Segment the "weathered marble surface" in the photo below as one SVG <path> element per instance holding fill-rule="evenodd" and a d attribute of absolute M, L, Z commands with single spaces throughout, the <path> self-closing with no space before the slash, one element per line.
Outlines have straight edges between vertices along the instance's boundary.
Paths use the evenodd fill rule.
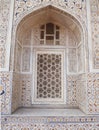
<path fill-rule="evenodd" d="M 65 2 L 62 0 L 56 1 L 58 0 L 43 0 L 41 3 L 41 0 L 34 0 L 36 1 L 30 0 L 15 0 L 14 15 L 13 23 L 13 27 L 11 27 L 12 34 L 12 41 L 11 46 L 9 45 L 7 39 L 7 35 L 9 38 L 8 29 L 9 21 L 10 5 L 11 0 L 2 1 L 4 0 L 2 0 L 0 6 L 1 10 L 0 8 L 1 13 L 0 16 L 2 21 L 1 22 L 0 32 L 2 32 L 0 38 L 0 67 L 2 71 L 1 73 L 0 74 L 1 82 L 4 88 L 5 93 L 2 95 L 1 104 L 1 113 L 4 114 L 11 114 L 11 112 L 15 111 L 17 108 L 22 106 L 29 107 L 31 106 L 31 94 L 30 96 L 31 90 L 31 74 L 24 75 L 19 73 L 20 71 L 20 58 L 22 46 L 18 43 L 20 45 L 15 47 L 16 48 L 17 48 L 18 55 L 17 56 L 16 54 L 14 58 L 14 52 L 15 31 L 19 22 L 29 13 L 40 8 L 40 9 L 49 5 L 53 6 L 60 9 L 60 13 L 65 11 L 76 17 L 80 21 L 81 21 L 83 25 L 86 29 L 88 25 L 87 6 L 86 0 L 73 0 Z M 67 75 L 67 80 L 68 84 L 67 89 L 67 105 L 70 106 L 79 106 L 81 110 L 82 110 L 86 113 L 91 114 L 98 114 L 99 112 L 99 71 L 99 36 L 98 38 L 99 30 L 99 1 L 97 0 L 90 0 L 90 15 L 91 21 L 90 29 L 91 27 L 92 40 L 90 37 L 92 44 L 93 45 L 87 43 L 84 46 L 87 52 L 85 53 L 89 54 L 85 57 L 85 68 L 87 68 L 85 73 L 83 73 L 75 75 Z M 12 130 L 17 129 L 15 130 L 20 130 L 41 129 L 67 129 L 86 129 L 84 130 L 93 129 L 98 129 L 99 125 L 99 117 L 95 116 L 89 117 L 86 114 L 86 117 L 76 117 L 76 120 L 72 117 L 64 119 L 63 118 L 56 117 L 55 119 L 51 117 L 51 121 L 48 122 L 49 118 L 44 118 L 42 117 L 37 119 L 33 117 L 24 117 L 8 116 L 2 116 L 2 130 L 10 130 L 12 127 Z M 12 72 L 8 71 L 3 71 L 4 69 L 6 70 L 6 65 L 7 61 L 10 61 L 10 65 L 7 66 Z M 11 51 L 11 55 L 8 56 L 7 50 L 7 46 L 11 47 Z M 82 57 L 81 53 L 79 53 L 80 48 L 78 51 L 79 55 L 79 60 L 80 62 L 80 57 Z M 91 63 L 89 58 L 90 56 L 89 52 L 91 51 L 91 52 Z M 83 67 L 79 64 L 79 70 Z M 86 40 L 88 37 L 88 32 L 86 35 Z M 13 69 L 17 71 L 13 73 Z M 23 33 L 19 38 L 20 42 L 21 37 Z M 10 60 L 6 57 L 10 57 L 11 56 Z M 55 121 L 57 122 L 53 122 L 52 120 L 57 120 Z M 72 30 L 73 28 L 75 26 L 72 26 Z M 59 119 L 60 119 L 60 121 L 56 121 Z M 67 120 L 66 122 L 63 120 Z M 90 49 L 91 46 L 91 50 Z"/>

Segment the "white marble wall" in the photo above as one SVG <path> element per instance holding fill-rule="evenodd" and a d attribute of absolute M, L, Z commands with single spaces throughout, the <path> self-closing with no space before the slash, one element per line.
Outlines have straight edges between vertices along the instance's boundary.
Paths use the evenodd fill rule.
<path fill-rule="evenodd" d="M 17 101 L 15 97 L 18 97 L 18 90 L 19 92 L 20 87 L 19 83 L 21 78 L 19 80 L 19 77 L 17 73 L 19 71 L 20 73 L 20 61 L 21 49 L 19 45 L 18 50 L 19 52 L 16 59 L 13 54 L 12 48 L 14 48 L 15 33 L 14 31 L 18 24 L 22 19 L 22 18 L 34 10 L 36 10 L 42 7 L 46 7 L 48 1 L 39 2 L 30 0 L 30 1 L 27 0 L 26 2 L 17 0 L 14 1 L 8 0 L 4 1 L 0 1 L 3 2 L 0 4 L 1 10 L 1 14 L 0 16 L 2 20 L 1 23 L 1 28 L 0 28 L 2 33 L 0 37 L 1 41 L 0 46 L 0 67 L 2 71 L 1 76 L 0 78 L 5 79 L 3 83 L 7 83 L 5 86 L 6 94 L 2 96 L 3 103 L 2 114 L 6 114 L 10 113 L 11 103 L 11 99 L 10 101 L 11 95 L 12 90 L 13 90 L 13 94 L 12 99 L 13 100 L 12 107 L 14 111 L 18 106 Z M 99 48 L 98 43 L 99 23 L 99 2 L 98 0 L 84 1 L 80 0 L 75 2 L 75 5 L 72 0 L 70 1 L 65 2 L 61 0 L 57 2 L 57 0 L 54 1 L 52 0 L 49 4 L 56 7 L 65 12 L 67 12 L 76 18 L 76 20 L 78 19 L 83 26 L 83 30 L 88 30 L 84 32 L 86 41 L 84 44 L 84 47 L 85 53 L 87 49 L 87 57 L 84 57 L 85 62 L 85 66 L 88 65 L 88 69 L 86 71 L 87 77 L 86 75 L 87 84 L 85 85 L 85 82 L 79 80 L 83 79 L 82 76 L 77 80 L 77 89 L 81 92 L 82 90 L 83 92 L 83 86 L 88 86 L 84 88 L 84 92 L 85 92 L 85 88 L 87 92 L 82 94 L 82 98 L 80 99 L 85 99 L 86 95 L 88 100 L 86 100 L 87 104 L 87 109 L 88 113 L 96 114 L 99 112 L 98 105 L 98 98 L 97 93 L 99 81 L 98 74 L 99 70 L 98 53 L 99 53 L 98 48 Z M 14 71 L 16 71 L 16 78 L 17 79 L 11 77 L 14 77 L 10 75 L 10 71 L 6 71 L 9 70 L 9 61 L 11 61 L 10 66 L 12 71 L 13 69 L 13 60 L 15 60 L 15 67 Z M 80 56 L 81 58 L 83 54 L 78 52 L 81 52 L 79 47 L 77 51 L 78 53 L 79 54 L 78 61 L 78 70 L 81 71 L 83 70 L 81 64 L 84 62 L 80 60 Z M 80 108 L 85 111 L 86 107 L 85 106 L 86 103 L 82 102 Z M 11 60 L 9 60 L 10 55 L 8 52 L 10 47 L 10 43 L 12 44 L 11 47 Z M 21 46 L 22 40 L 21 42 L 22 33 L 20 33 L 19 43 Z M 73 98 L 75 102 L 74 104 L 79 105 L 77 104 L 81 102 L 80 100 L 76 101 L 76 97 L 75 99 Z M 79 35 L 80 33 L 77 35 L 77 39 L 81 39 Z M 75 27 L 75 31 L 76 35 L 78 31 Z M 13 2 L 15 2 L 15 8 L 13 8 L 14 4 Z M 71 28 L 72 30 L 74 26 L 72 24 Z M 70 92 L 70 96 L 72 94 L 71 90 Z M 17 93 L 15 96 L 14 98 L 14 93 Z M 72 100 L 68 103 L 71 104 Z M 12 20 L 13 16 L 14 16 L 14 18 L 12 22 Z M 11 42 L 11 36 L 13 40 Z M 12 23 L 13 21 L 13 27 L 12 28 Z M 14 79 L 13 82 L 12 84 L 12 79 Z M 77 94 L 74 94 L 74 98 L 75 96 Z M 13 28 L 13 33 L 12 34 L 12 30 Z M 14 99 L 16 100 L 14 102 L 13 98 Z M 9 14 L 10 12 L 10 16 L 9 18 Z M 88 42 L 87 44 L 87 40 L 88 38 Z M 74 63 L 77 61 L 73 61 Z M 72 82 L 72 80 L 69 81 Z M 8 83 L 11 82 L 11 84 Z M 78 88 L 82 89 L 80 90 Z M 64 19 L 63 22 L 64 24 Z"/>

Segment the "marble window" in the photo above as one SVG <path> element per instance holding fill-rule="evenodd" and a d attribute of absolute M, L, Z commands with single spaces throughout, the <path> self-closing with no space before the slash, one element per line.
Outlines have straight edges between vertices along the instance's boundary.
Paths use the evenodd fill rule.
<path fill-rule="evenodd" d="M 40 44 L 43 45 L 60 45 L 60 30 L 59 26 L 55 25 L 52 23 L 48 23 L 44 25 L 41 25 L 40 30 Z"/>

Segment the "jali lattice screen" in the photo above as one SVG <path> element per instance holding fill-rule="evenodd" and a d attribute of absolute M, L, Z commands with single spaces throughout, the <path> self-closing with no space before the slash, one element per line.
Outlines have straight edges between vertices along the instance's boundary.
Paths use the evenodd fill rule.
<path fill-rule="evenodd" d="M 38 54 L 37 57 L 37 98 L 61 98 L 61 55 L 59 54 Z"/>
<path fill-rule="evenodd" d="M 53 104 L 54 103 L 58 104 L 59 102 L 62 103 L 64 102 L 64 96 L 66 85 L 65 87 L 64 80 L 64 71 L 65 73 L 64 66 L 64 50 L 52 50 L 45 50 L 47 49 L 39 51 L 40 50 L 35 50 L 34 57 L 34 80 L 35 80 L 33 88 L 33 102 L 37 104 L 38 103 L 42 104 L 51 103 Z"/>

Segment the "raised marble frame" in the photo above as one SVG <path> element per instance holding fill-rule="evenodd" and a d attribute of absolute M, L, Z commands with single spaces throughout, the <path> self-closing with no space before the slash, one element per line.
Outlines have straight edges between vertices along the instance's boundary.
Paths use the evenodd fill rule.
<path fill-rule="evenodd" d="M 65 88 L 66 84 L 66 67 L 65 69 L 66 61 L 65 57 L 66 55 L 66 49 L 60 48 L 62 49 L 55 47 L 57 48 L 52 49 L 46 48 L 47 49 L 42 48 L 42 49 L 35 48 L 33 52 L 33 81 L 35 81 L 31 83 L 33 84 L 32 87 L 32 104 L 66 104 L 66 86 Z M 48 99 L 40 99 L 36 98 L 37 90 L 37 77 L 36 79 L 37 75 L 37 54 L 61 54 L 62 58 L 61 56 L 62 59 L 61 60 L 62 65 L 61 63 L 61 77 L 62 87 L 61 85 L 62 89 L 62 98 L 58 99 L 60 98 L 50 99 L 52 98 Z"/>

